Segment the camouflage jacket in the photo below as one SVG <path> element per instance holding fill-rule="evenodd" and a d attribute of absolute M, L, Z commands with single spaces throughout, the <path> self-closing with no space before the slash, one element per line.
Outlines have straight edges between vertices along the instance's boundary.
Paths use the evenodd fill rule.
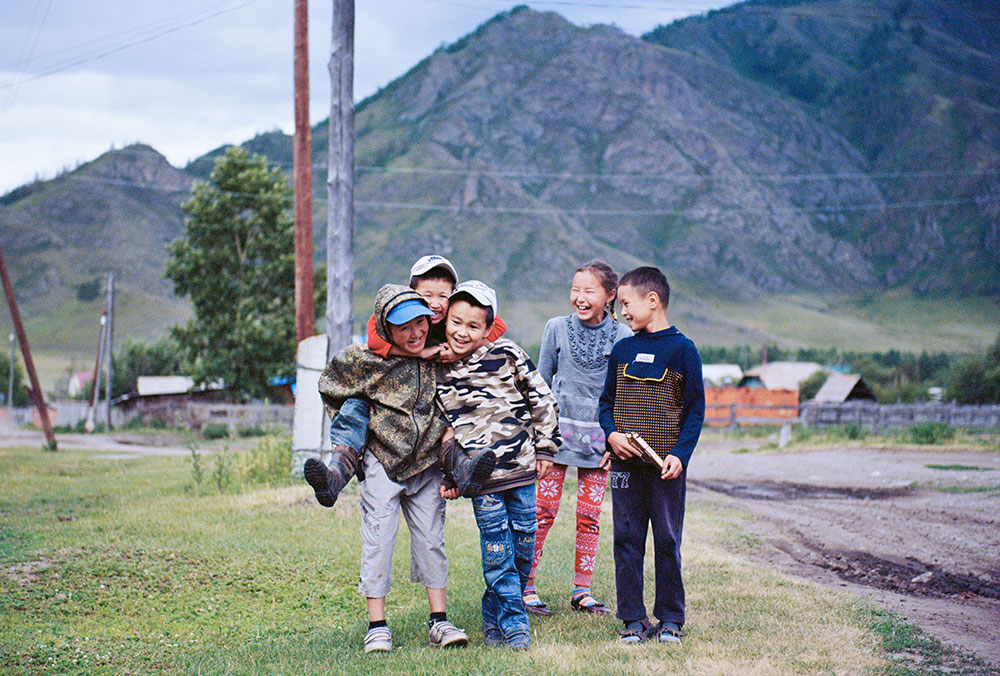
<path fill-rule="evenodd" d="M 532 483 L 536 478 L 535 466 L 536 458 L 552 460 L 561 442 L 558 427 L 557 405 L 549 388 L 524 350 L 510 340 L 502 338 L 479 348 L 463 361 L 438 366 L 438 399 L 456 435 L 456 442 L 469 452 L 485 449 L 496 453 L 498 461 L 491 478 L 484 484 L 481 493 L 496 492 Z"/>
<path fill-rule="evenodd" d="M 414 476 L 438 462 L 440 439 L 447 425 L 434 405 L 435 389 L 435 367 L 432 362 L 416 358 L 395 356 L 381 357 L 360 344 L 352 344 L 335 355 L 319 379 L 319 392 L 332 420 L 346 399 L 355 398 L 366 401 L 371 409 L 367 448 L 379 460 L 392 480 L 400 482 Z M 376 329 L 384 340 L 391 338 L 385 317 L 400 302 L 421 297 L 408 287 L 397 285 L 385 285 L 378 292 L 375 303 Z"/>

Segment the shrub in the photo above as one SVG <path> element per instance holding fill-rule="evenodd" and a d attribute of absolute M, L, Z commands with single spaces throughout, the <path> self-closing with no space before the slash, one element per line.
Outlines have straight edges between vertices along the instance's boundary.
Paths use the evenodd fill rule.
<path fill-rule="evenodd" d="M 913 443 L 931 445 L 952 439 L 954 436 L 954 429 L 942 423 L 932 422 L 922 422 L 916 424 L 910 428 L 910 438 Z"/>
<path fill-rule="evenodd" d="M 250 426 L 246 427 L 241 427 L 236 430 L 239 437 L 260 437 L 266 435 L 266 430 L 259 426 Z"/>
<path fill-rule="evenodd" d="M 292 483 L 291 467 L 292 463 L 292 449 L 291 438 L 286 435 L 271 434 L 264 437 L 244 456 L 240 474 L 243 481 L 248 484 L 279 485 Z"/>
<path fill-rule="evenodd" d="M 202 435 L 207 439 L 218 439 L 229 438 L 230 434 L 229 428 L 226 424 L 220 423 L 209 423 L 202 428 Z"/>
<path fill-rule="evenodd" d="M 830 375 L 825 371 L 821 370 L 812 374 L 801 383 L 799 387 L 799 402 L 810 400 L 813 398 L 825 383 Z"/>

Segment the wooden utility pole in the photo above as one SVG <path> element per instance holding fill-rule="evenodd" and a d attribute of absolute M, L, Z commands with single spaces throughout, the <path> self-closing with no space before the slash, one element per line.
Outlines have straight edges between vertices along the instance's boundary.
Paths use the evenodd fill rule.
<path fill-rule="evenodd" d="M 354 273 L 352 245 L 353 232 L 354 124 L 353 85 L 354 19 L 354 0 L 334 0 L 330 66 L 331 108 L 329 123 L 327 262 L 327 297 L 326 330 L 328 338 L 328 354 L 332 355 L 352 342 L 352 288 Z"/>
<path fill-rule="evenodd" d="M 95 418 L 96 416 L 96 406 L 99 399 L 100 382 L 105 344 L 105 334 L 107 319 L 106 310 L 102 312 L 100 323 L 99 342 L 91 386 L 88 409 L 86 418 L 84 428 L 87 433 L 93 433 L 96 428 Z"/>
<path fill-rule="evenodd" d="M 57 446 L 52 426 L 48 416 L 48 410 L 46 406 L 35 368 L 12 286 L 3 255 L 0 250 L 0 276 L 11 314 L 17 339 L 29 378 L 31 386 L 32 396 L 41 421 L 47 444 L 47 449 L 56 450 Z"/>
<path fill-rule="evenodd" d="M 112 381 L 113 377 L 113 337 L 114 315 L 114 273 L 109 271 L 108 278 L 107 301 L 106 313 L 107 319 L 105 334 L 106 341 L 105 360 L 106 375 L 105 384 L 106 414 L 106 421 L 105 432 L 111 432 Z"/>
<path fill-rule="evenodd" d="M 295 127 L 293 153 L 294 173 L 295 263 L 295 299 L 297 340 L 301 341 L 315 334 L 315 314 L 313 294 L 313 251 L 311 130 L 309 122 L 308 24 L 308 0 L 294 0 L 294 105 Z"/>

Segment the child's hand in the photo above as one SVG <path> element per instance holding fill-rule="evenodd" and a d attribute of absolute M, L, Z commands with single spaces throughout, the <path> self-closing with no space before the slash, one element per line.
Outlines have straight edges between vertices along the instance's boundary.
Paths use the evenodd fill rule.
<path fill-rule="evenodd" d="M 458 358 L 447 343 L 443 343 L 436 347 L 439 351 L 437 354 L 438 361 L 442 363 L 452 363 L 458 361 Z"/>
<path fill-rule="evenodd" d="M 538 480 L 544 479 L 549 473 L 553 467 L 553 463 L 552 461 L 537 459 L 536 462 L 536 472 Z"/>
<path fill-rule="evenodd" d="M 458 487 L 446 487 L 443 483 L 439 488 L 440 496 L 444 499 L 448 500 L 452 500 L 456 499 L 460 497 L 460 493 Z"/>
<path fill-rule="evenodd" d="M 610 451 L 604 453 L 600 462 L 598 468 L 606 471 L 610 469 L 611 453 Z"/>
<path fill-rule="evenodd" d="M 683 469 L 683 464 L 677 456 L 673 455 L 667 455 L 666 459 L 663 462 L 661 473 L 661 480 L 670 480 L 679 477 L 684 468 Z"/>
<path fill-rule="evenodd" d="M 442 345 L 438 345 L 434 346 L 426 347 L 420 353 L 420 359 L 433 359 L 439 356 L 442 349 Z"/>
<path fill-rule="evenodd" d="M 633 457 L 641 457 L 640 451 L 632 446 L 627 437 L 622 433 L 616 431 L 612 433 L 607 437 L 607 441 L 613 452 L 620 458 L 625 459 Z"/>

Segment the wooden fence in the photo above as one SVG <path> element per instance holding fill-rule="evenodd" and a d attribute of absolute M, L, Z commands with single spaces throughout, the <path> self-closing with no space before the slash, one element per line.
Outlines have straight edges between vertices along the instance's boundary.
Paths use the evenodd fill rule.
<path fill-rule="evenodd" d="M 801 405 L 801 421 L 807 425 L 839 425 L 854 424 L 878 431 L 887 428 L 907 428 L 919 423 L 929 422 L 945 424 L 952 427 L 975 428 L 987 428 L 1000 427 L 1000 405 L 964 405 L 952 403 L 927 403 L 882 405 L 867 401 L 854 401 L 842 403 L 827 403 L 805 402 Z"/>
<path fill-rule="evenodd" d="M 799 409 L 797 405 L 749 404 L 706 404 L 705 426 L 712 427 L 727 427 L 732 428 L 757 425 L 775 425 L 801 422 L 798 416 Z"/>

